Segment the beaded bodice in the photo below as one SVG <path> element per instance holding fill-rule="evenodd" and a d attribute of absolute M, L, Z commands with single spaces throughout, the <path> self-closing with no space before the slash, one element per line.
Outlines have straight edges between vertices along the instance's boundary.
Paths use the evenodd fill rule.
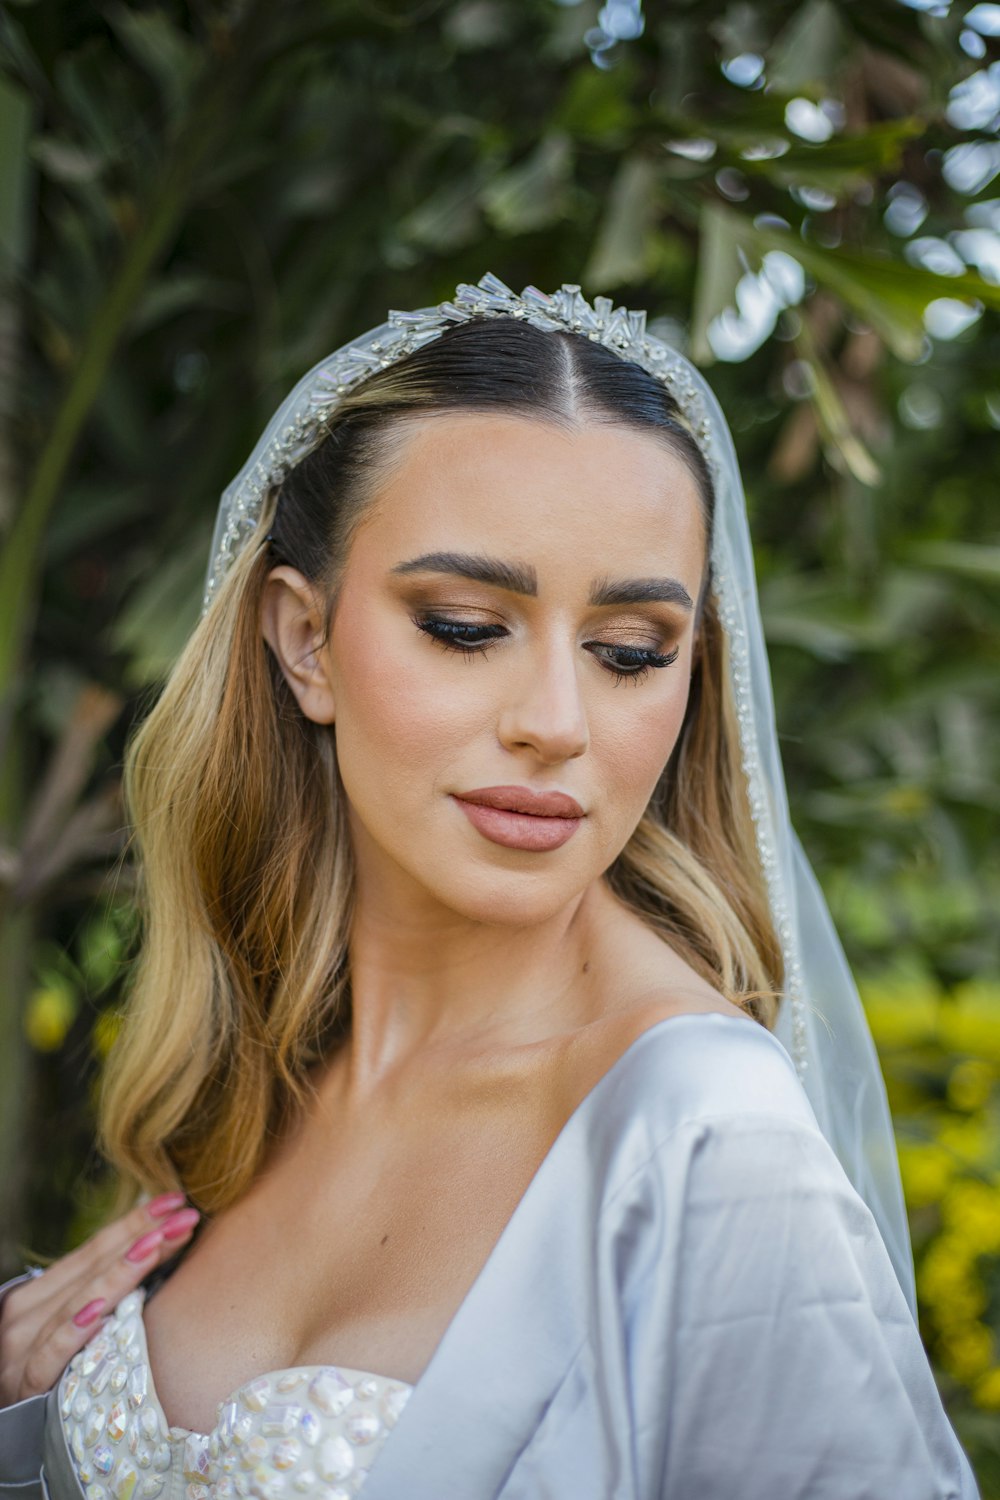
<path fill-rule="evenodd" d="M 74 1469 L 88 1500 L 232 1500 L 236 1497 L 257 1497 L 261 1500 L 292 1500 L 301 1495 L 323 1500 L 348 1500 L 359 1492 L 381 1446 L 414 1388 L 405 1382 L 339 1366 L 306 1366 L 272 1372 L 248 1381 L 219 1404 L 215 1427 L 207 1435 L 168 1425 L 152 1381 L 142 1315 L 145 1293 L 142 1287 L 123 1298 L 97 1335 L 68 1363 L 59 1383 L 59 1409 Z"/>

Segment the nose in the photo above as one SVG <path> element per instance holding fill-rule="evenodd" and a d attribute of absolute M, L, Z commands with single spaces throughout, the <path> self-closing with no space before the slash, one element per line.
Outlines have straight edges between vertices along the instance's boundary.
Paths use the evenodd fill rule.
<path fill-rule="evenodd" d="M 570 641 L 556 641 L 549 637 L 533 650 L 528 650 L 514 668 L 508 687 L 508 695 L 499 717 L 498 736 L 504 747 L 513 751 L 529 746 L 543 763 L 554 764 L 583 755 L 589 743 L 589 729 L 580 677 L 582 666 L 576 655 L 577 647 Z"/>

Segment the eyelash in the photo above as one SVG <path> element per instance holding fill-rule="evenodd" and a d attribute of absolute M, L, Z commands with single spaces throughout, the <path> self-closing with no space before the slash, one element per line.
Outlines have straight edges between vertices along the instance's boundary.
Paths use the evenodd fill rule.
<path fill-rule="evenodd" d="M 442 619 L 434 616 L 414 618 L 414 623 L 444 649 L 466 654 L 485 653 L 489 642 L 460 642 L 452 632 L 500 632 L 504 627 L 479 625 Z M 616 687 L 622 681 L 632 681 L 637 685 L 651 670 L 667 667 L 677 659 L 679 647 L 666 655 L 644 648 L 606 646 L 606 649 L 622 653 L 638 662 L 630 668 L 605 664 L 605 669 L 614 674 Z M 499 638 L 494 634 L 491 639 Z"/>

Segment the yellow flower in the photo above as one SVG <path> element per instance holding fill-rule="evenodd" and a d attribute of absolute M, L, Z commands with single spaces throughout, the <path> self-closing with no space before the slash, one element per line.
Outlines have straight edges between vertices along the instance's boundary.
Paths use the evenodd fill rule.
<path fill-rule="evenodd" d="M 947 1229 L 961 1239 L 969 1250 L 977 1254 L 1000 1253 L 1000 1191 L 989 1184 L 971 1179 L 963 1179 L 951 1184 L 942 1203 L 942 1218 Z"/>
<path fill-rule="evenodd" d="M 899 784 L 886 790 L 879 799 L 881 807 L 889 814 L 908 819 L 919 817 L 926 812 L 928 805 L 927 793 L 918 785 Z"/>
<path fill-rule="evenodd" d="M 979 1058 L 968 1058 L 958 1063 L 952 1070 L 947 1083 L 947 1095 L 949 1102 L 957 1109 L 975 1111 L 984 1107 L 989 1100 L 996 1077 L 996 1066 Z"/>
<path fill-rule="evenodd" d="M 1000 985 L 992 981 L 978 979 L 966 981 L 956 986 L 949 1001 L 940 1006 L 940 1038 L 943 1046 L 951 1051 L 968 1054 L 972 1057 L 1000 1061 Z"/>
<path fill-rule="evenodd" d="M 94 1050 L 99 1058 L 105 1059 L 108 1055 L 120 1029 L 121 1019 L 120 1013 L 108 1009 L 101 1012 L 98 1016 L 93 1027 L 92 1038 Z"/>
<path fill-rule="evenodd" d="M 921 1297 L 937 1311 L 960 1298 L 966 1292 L 975 1272 L 975 1253 L 957 1234 L 945 1232 L 931 1243 L 923 1257 L 918 1270 L 918 1284 Z"/>
<path fill-rule="evenodd" d="M 941 1145 L 954 1153 L 961 1163 L 967 1166 L 979 1165 L 990 1156 L 993 1148 L 993 1133 L 987 1120 L 981 1116 L 952 1119 L 943 1124 L 938 1133 L 938 1140 Z"/>
<path fill-rule="evenodd" d="M 29 998 L 24 1017 L 24 1028 L 29 1042 L 37 1051 L 48 1052 L 57 1050 L 63 1043 L 77 1011 L 77 997 L 66 983 L 54 977 L 35 990 Z"/>
<path fill-rule="evenodd" d="M 879 979 L 861 981 L 861 992 L 868 1021 L 878 1048 L 897 1048 L 933 1040 L 936 1034 L 939 1005 L 939 994 L 932 981 L 920 975 L 890 973 Z"/>
<path fill-rule="evenodd" d="M 954 987 L 952 994 L 955 1003 L 976 1008 L 985 1013 L 996 1014 L 1000 1006 L 1000 980 L 983 977 L 975 977 L 963 981 Z"/>
<path fill-rule="evenodd" d="M 965 1383 L 970 1382 L 987 1371 L 991 1365 L 993 1352 L 993 1340 L 991 1332 L 981 1324 L 972 1324 L 941 1337 L 940 1345 L 941 1363 L 957 1379 Z"/>
<path fill-rule="evenodd" d="M 958 1331 L 975 1323 L 987 1306 L 986 1289 L 978 1279 L 971 1279 L 953 1288 L 950 1293 L 939 1301 L 934 1310 L 936 1324 L 942 1335 Z"/>
<path fill-rule="evenodd" d="M 977 1405 L 988 1410 L 1000 1410 L 1000 1367 L 993 1367 L 977 1380 L 973 1388 L 973 1398 Z"/>
<path fill-rule="evenodd" d="M 940 1202 L 958 1166 L 953 1155 L 935 1142 L 921 1143 L 900 1141 L 898 1148 L 899 1162 L 905 1198 L 910 1207 L 919 1207 Z"/>

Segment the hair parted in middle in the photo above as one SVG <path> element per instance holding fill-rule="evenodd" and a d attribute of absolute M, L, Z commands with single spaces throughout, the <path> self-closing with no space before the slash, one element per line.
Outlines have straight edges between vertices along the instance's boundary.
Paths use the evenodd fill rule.
<path fill-rule="evenodd" d="M 464 411 L 508 413 L 574 430 L 592 423 L 622 425 L 656 435 L 692 469 L 700 497 L 709 559 L 715 500 L 706 460 L 668 391 L 656 378 L 580 334 L 543 331 L 511 317 L 472 319 L 376 373 L 345 396 L 319 445 L 269 495 L 250 543 L 242 550 L 175 663 L 156 706 L 130 738 L 125 760 L 125 797 L 139 858 L 141 938 L 122 1024 L 106 1068 L 101 1101 L 101 1144 L 123 1182 L 123 1195 L 181 1187 L 203 1211 L 218 1212 L 250 1187 L 276 1125 L 308 1095 L 308 1072 L 349 1029 L 351 1001 L 347 955 L 354 891 L 354 869 L 344 789 L 337 767 L 335 728 L 306 718 L 262 633 L 260 611 L 266 579 L 279 561 L 296 567 L 321 593 L 329 628 L 354 537 L 404 446 L 408 418 Z M 727 656 L 707 560 L 698 606 L 700 635 L 687 708 L 675 747 L 634 834 L 604 876 L 610 888 L 710 984 L 768 1028 L 774 1025 L 784 976 L 747 798 Z"/>

